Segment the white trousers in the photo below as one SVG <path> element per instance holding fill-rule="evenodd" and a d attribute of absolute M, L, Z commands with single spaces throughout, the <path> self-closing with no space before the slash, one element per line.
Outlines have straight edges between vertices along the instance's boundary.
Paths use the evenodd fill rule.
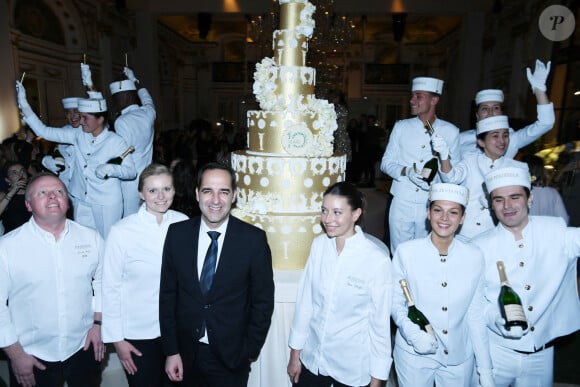
<path fill-rule="evenodd" d="M 412 354 L 395 346 L 394 355 L 394 362 L 398 380 L 399 387 L 433 387 L 434 382 L 436 386 L 443 387 L 451 386 L 456 387 L 471 387 L 472 371 L 474 367 L 474 358 L 472 357 L 464 362 L 457 365 L 443 365 L 436 361 L 421 355 Z"/>
<path fill-rule="evenodd" d="M 490 351 L 494 372 L 494 378 L 496 387 L 553 387 L 553 372 L 554 348 L 552 347 L 543 350 L 532 354 L 522 354 L 510 349 L 498 345 L 490 344 Z"/>
<path fill-rule="evenodd" d="M 108 205 L 101 205 L 82 202 L 77 200 L 75 203 L 74 214 L 74 220 L 82 225 L 96 229 L 105 240 L 110 230 L 111 226 L 121 219 L 122 211 L 123 210 L 121 201 Z"/>
<path fill-rule="evenodd" d="M 418 238 L 426 237 L 428 233 L 427 228 L 427 203 L 414 203 L 407 201 L 395 196 L 392 201 L 389 213 L 389 219 L 390 245 L 391 253 L 394 254 L 398 245 L 403 242 Z"/>

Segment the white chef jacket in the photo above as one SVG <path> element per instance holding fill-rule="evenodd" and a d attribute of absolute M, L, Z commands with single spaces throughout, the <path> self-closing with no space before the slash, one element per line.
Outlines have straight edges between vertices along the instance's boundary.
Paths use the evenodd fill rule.
<path fill-rule="evenodd" d="M 138 212 L 122 219 L 112 226 L 106 241 L 103 269 L 103 312 L 102 335 L 104 342 L 115 342 L 127 339 L 143 340 L 160 337 L 159 316 L 159 287 L 163 245 L 169 224 L 188 219 L 186 215 L 169 209 L 163 216 L 162 224 L 158 224 L 155 216 L 146 210 L 146 206 L 144 202 Z"/>
<path fill-rule="evenodd" d="M 398 121 L 394 126 L 386 149 L 381 162 L 381 171 L 387 174 L 393 178 L 390 192 L 395 196 L 414 203 L 424 206 L 427 201 L 429 191 L 421 189 L 411 182 L 407 176 L 401 176 L 402 167 L 411 167 L 415 162 L 418 169 L 433 157 L 430 141 L 430 137 L 425 130 L 424 123 L 417 117 Z M 437 118 L 432 124 L 436 133 L 443 137 L 449 147 L 452 162 L 460 161 L 459 146 L 459 129 L 447 121 Z M 433 182 L 438 182 L 438 176 Z"/>
<path fill-rule="evenodd" d="M 301 362 L 312 372 L 327 375 L 344 384 L 356 386 L 367 385 L 373 377 L 385 381 L 388 377 L 391 364 L 390 325 L 390 312 L 392 287 L 391 276 L 391 263 L 388 255 L 365 237 L 360 227 L 356 226 L 356 234 L 345 240 L 345 245 L 340 255 L 337 254 L 335 239 L 323 234 L 314 239 L 308 260 L 298 287 L 296 307 L 289 338 L 289 347 L 301 350 Z"/>
<path fill-rule="evenodd" d="M 505 157 L 510 158 L 514 158 L 519 150 L 535 141 L 551 129 L 555 122 L 555 116 L 553 103 L 537 105 L 537 120 L 533 123 L 523 128 L 516 130 L 509 128 L 509 132 L 510 142 Z M 479 150 L 477 146 L 477 136 L 475 128 L 460 133 L 460 151 L 463 158 L 467 157 L 471 153 L 477 153 Z"/>
<path fill-rule="evenodd" d="M 558 337 L 566 335 L 580 329 L 580 302 L 578 296 L 576 276 L 577 258 L 580 254 L 580 228 L 567 227 L 562 219 L 557 217 L 529 216 L 529 222 L 523 230 L 523 239 L 516 241 L 513 234 L 500 223 L 494 228 L 474 238 L 473 243 L 479 246 L 483 252 L 485 260 L 485 297 L 487 301 L 486 314 L 490 336 L 490 345 L 497 345 L 521 351 L 531 352 Z M 521 299 L 530 329 L 528 333 L 518 340 L 503 338 L 495 325 L 494 320 L 500 313 L 497 301 L 501 286 L 496 264 L 499 259 L 503 261 L 510 286 L 514 289 Z"/>
<path fill-rule="evenodd" d="M 490 211 L 487 197 L 483 187 L 485 175 L 498 168 L 513 167 L 528 169 L 527 164 L 503 156 L 495 160 L 491 159 L 482 152 L 467 155 L 462 161 L 453 165 L 451 171 L 447 174 L 440 172 L 441 180 L 446 183 L 461 184 L 469 189 L 469 199 L 466 208 L 466 215 L 465 220 L 460 229 L 459 234 L 467 238 L 471 238 L 481 233 L 494 227 L 494 223 Z"/>
<path fill-rule="evenodd" d="M 485 300 L 483 296 L 484 286 L 483 278 L 484 270 L 484 261 L 481 251 L 476 247 L 455 238 L 449 247 L 447 256 L 440 256 L 439 252 L 432 242 L 430 233 L 426 238 L 417 239 L 403 243 L 396 250 L 393 260 L 393 297 L 392 318 L 399 327 L 407 316 L 409 310 L 399 282 L 402 278 L 406 279 L 416 306 L 429 320 L 435 332 L 439 346 L 435 354 L 425 355 L 417 354 L 398 328 L 395 341 L 396 350 L 401 350 L 417 355 L 418 359 L 424 357 L 432 359 L 445 366 L 461 364 L 475 354 L 477 367 L 492 369 L 486 322 L 484 318 Z"/>
<path fill-rule="evenodd" d="M 27 223 L 0 238 L 0 347 L 6 347 L 18 341 L 22 346 L 25 352 L 46 361 L 62 361 L 67 359 L 84 346 L 87 333 L 93 324 L 94 312 L 101 312 L 101 271 L 103 244 L 101 236 L 94 230 L 69 220 L 57 241 L 52 234 L 41 229 L 32 217 Z"/>
<path fill-rule="evenodd" d="M 143 106 L 131 105 L 122 110 L 120 116 L 115 120 L 114 124 L 115 132 L 123 138 L 128 145 L 133 145 L 135 150 L 132 156 L 135 165 L 137 176 L 152 162 L 153 152 L 154 126 L 154 121 L 156 117 L 156 113 L 152 98 L 145 88 L 142 88 L 137 91 Z M 140 199 L 138 192 L 138 178 L 131 180 L 125 180 L 121 182 L 124 200 L 124 217 L 139 211 Z"/>

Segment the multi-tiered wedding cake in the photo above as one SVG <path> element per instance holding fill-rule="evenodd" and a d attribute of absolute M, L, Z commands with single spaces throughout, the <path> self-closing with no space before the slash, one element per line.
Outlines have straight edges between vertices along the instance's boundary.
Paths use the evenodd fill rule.
<path fill-rule="evenodd" d="M 308 0 L 280 0 L 280 29 L 273 33 L 274 58 L 266 57 L 256 66 L 254 92 L 262 110 L 248 112 L 248 150 L 232 153 L 232 166 L 237 175 L 238 183 L 237 207 L 232 211 L 234 215 L 265 230 L 272 250 L 274 268 L 291 270 L 303 268 L 307 259 L 312 239 L 323 232 L 320 222 L 320 215 L 323 191 L 331 185 L 344 179 L 346 155 L 333 155 L 333 133 L 337 127 L 334 106 L 326 101 L 315 98 L 314 92 L 316 75 L 315 69 L 305 66 L 308 43 L 314 28 L 313 13 L 316 9 Z"/>

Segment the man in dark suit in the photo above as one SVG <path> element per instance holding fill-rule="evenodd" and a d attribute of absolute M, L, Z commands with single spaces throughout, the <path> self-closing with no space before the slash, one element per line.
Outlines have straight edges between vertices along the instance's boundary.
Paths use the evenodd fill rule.
<path fill-rule="evenodd" d="M 164 246 L 160 290 L 160 321 L 162 342 L 166 356 L 166 371 L 171 381 L 183 381 L 182 385 L 192 386 L 223 387 L 247 386 L 251 362 L 257 358 L 264 342 L 270 325 L 274 304 L 274 287 L 271 255 L 265 232 L 230 215 L 230 209 L 236 198 L 236 187 L 235 174 L 231 168 L 217 163 L 208 163 L 200 169 L 197 182 L 196 195 L 201 211 L 201 216 L 173 224 L 169 227 Z"/>

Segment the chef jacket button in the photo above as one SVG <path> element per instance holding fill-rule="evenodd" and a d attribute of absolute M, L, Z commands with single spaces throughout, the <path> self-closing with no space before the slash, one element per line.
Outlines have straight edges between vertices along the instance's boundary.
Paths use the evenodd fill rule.
<path fill-rule="evenodd" d="M 444 330 L 443 328 L 442 333 L 446 335 L 447 333 L 448 335 L 448 332 L 445 328 Z"/>
<path fill-rule="evenodd" d="M 531 332 L 535 331 L 535 327 L 533 325 L 530 329 L 530 331 L 533 331 Z"/>
<path fill-rule="evenodd" d="M 445 263 L 446 262 L 446 258 L 444 257 L 443 257 L 439 260 L 443 263 Z"/>
<path fill-rule="evenodd" d="M 447 354 L 449 353 L 447 349 L 446 349 L 443 351 L 445 355 L 449 355 Z"/>
<path fill-rule="evenodd" d="M 524 244 L 522 243 L 521 243 L 517 246 L 521 249 L 522 248 L 524 248 Z"/>
<path fill-rule="evenodd" d="M 519 266 L 522 267 L 524 267 L 525 264 L 522 260 L 520 263 L 519 261 Z"/>
<path fill-rule="evenodd" d="M 445 283 L 444 281 L 441 285 L 443 286 L 441 287 L 446 287 L 447 285 L 446 281 Z"/>
<path fill-rule="evenodd" d="M 530 290 L 531 288 L 531 286 L 527 284 L 524 286 L 525 290 Z"/>
<path fill-rule="evenodd" d="M 416 188 L 416 192 L 420 191 L 418 190 L 420 189 Z"/>
<path fill-rule="evenodd" d="M 87 165 L 84 165 L 83 168 L 87 168 Z"/>
<path fill-rule="evenodd" d="M 420 162 L 423 163 L 425 161 L 421 159 Z"/>
<path fill-rule="evenodd" d="M 476 225 L 479 226 L 482 224 L 479 222 L 477 222 Z"/>
<path fill-rule="evenodd" d="M 529 306 L 528 309 L 530 312 L 533 311 L 534 307 L 533 309 L 533 306 Z"/>
<path fill-rule="evenodd" d="M 446 306 L 443 306 L 442 309 L 442 311 L 446 312 L 448 309 Z"/>

